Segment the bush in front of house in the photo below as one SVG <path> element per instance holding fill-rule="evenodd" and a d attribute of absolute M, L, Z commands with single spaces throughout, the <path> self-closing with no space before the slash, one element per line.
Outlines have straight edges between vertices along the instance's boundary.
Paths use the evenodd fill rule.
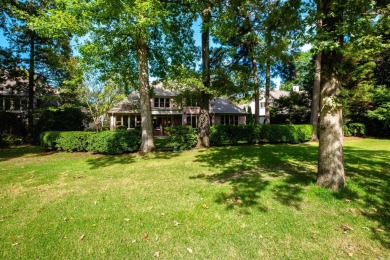
<path fill-rule="evenodd" d="M 364 124 L 360 123 L 350 123 L 346 125 L 343 125 L 343 135 L 346 137 L 354 136 L 358 137 L 362 137 L 366 135 L 366 128 Z"/>
<path fill-rule="evenodd" d="M 47 149 L 51 150 L 76 151 L 86 151 L 94 153 L 113 154 L 120 154 L 126 152 L 133 152 L 139 150 L 141 142 L 141 132 L 138 130 L 132 130 L 128 131 L 114 131 L 94 132 L 72 131 L 47 131 L 40 134 L 40 144 Z"/>
<path fill-rule="evenodd" d="M 232 125 L 220 125 L 211 127 L 210 137 L 212 145 L 233 144 L 240 142 L 252 144 L 257 142 L 262 143 L 297 143 L 309 141 L 313 132 L 312 125 L 261 125 L 240 125 L 236 126 Z"/>
<path fill-rule="evenodd" d="M 2 134 L 0 134 L 0 147 L 16 146 L 21 145 L 24 143 L 24 139 L 23 136 L 10 134 L 4 133 Z"/>
<path fill-rule="evenodd" d="M 87 151 L 92 153 L 113 154 L 120 154 L 126 152 L 134 152 L 139 150 L 141 142 L 141 132 L 137 129 L 128 131 L 124 130 L 116 131 L 105 131 L 94 134 L 96 135 L 91 135 L 88 141 Z"/>
<path fill-rule="evenodd" d="M 192 148 L 197 144 L 197 130 L 193 128 L 190 126 L 175 126 L 173 127 L 167 127 L 166 126 L 165 131 L 168 135 L 167 140 L 168 146 L 173 148 L 174 151 L 190 150 Z"/>
<path fill-rule="evenodd" d="M 362 137 L 366 135 L 366 128 L 364 124 L 360 123 L 349 123 L 348 126 L 349 131 L 352 137 L 353 136 Z"/>

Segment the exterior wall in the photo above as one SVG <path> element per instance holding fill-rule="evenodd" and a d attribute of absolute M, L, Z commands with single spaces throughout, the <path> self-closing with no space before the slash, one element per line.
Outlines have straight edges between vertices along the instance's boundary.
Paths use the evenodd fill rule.
<path fill-rule="evenodd" d="M 218 115 L 214 115 L 212 118 L 212 125 L 220 125 L 220 116 Z"/>

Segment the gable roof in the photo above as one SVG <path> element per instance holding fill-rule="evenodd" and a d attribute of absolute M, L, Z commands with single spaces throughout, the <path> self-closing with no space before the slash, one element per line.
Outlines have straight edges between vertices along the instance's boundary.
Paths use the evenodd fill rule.
<path fill-rule="evenodd" d="M 223 98 L 214 98 L 210 103 L 210 113 L 215 114 L 247 114 L 247 112 L 239 107 L 228 100 Z"/>

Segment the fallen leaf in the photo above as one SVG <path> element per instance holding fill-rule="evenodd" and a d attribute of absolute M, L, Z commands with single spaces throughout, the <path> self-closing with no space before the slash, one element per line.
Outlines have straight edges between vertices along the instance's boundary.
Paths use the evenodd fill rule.
<path fill-rule="evenodd" d="M 348 254 L 351 258 L 353 255 L 353 253 L 352 252 L 348 252 Z"/>
<path fill-rule="evenodd" d="M 129 218 L 125 218 L 124 221 L 129 222 L 130 219 Z"/>
<path fill-rule="evenodd" d="M 210 209 L 209 208 L 205 203 L 204 205 L 203 203 L 202 208 L 206 209 Z"/>
<path fill-rule="evenodd" d="M 385 230 L 379 228 L 375 228 L 374 231 L 379 232 L 385 232 Z"/>
<path fill-rule="evenodd" d="M 84 233 L 82 236 L 81 234 L 81 237 L 79 239 L 81 242 L 85 237 Z"/>
<path fill-rule="evenodd" d="M 97 203 L 97 201 L 94 201 L 94 205 L 98 204 Z"/>
<path fill-rule="evenodd" d="M 148 234 L 147 233 L 143 233 L 143 237 L 144 239 L 148 238 Z"/>
<path fill-rule="evenodd" d="M 352 201 L 350 199 L 346 198 L 345 201 L 346 203 L 350 203 Z"/>
<path fill-rule="evenodd" d="M 242 204 L 242 200 L 239 199 L 237 200 L 236 201 L 237 204 Z"/>
<path fill-rule="evenodd" d="M 134 239 L 133 238 L 132 243 L 136 243 L 137 241 L 138 240 Z"/>
<path fill-rule="evenodd" d="M 155 252 L 154 257 L 159 258 L 160 256 L 160 252 L 156 251 L 158 252 Z"/>
<path fill-rule="evenodd" d="M 181 224 L 179 222 L 175 220 L 174 223 L 173 221 L 174 226 L 179 226 Z"/>
<path fill-rule="evenodd" d="M 187 251 L 192 254 L 193 252 L 194 251 L 190 248 L 187 248 Z"/>
<path fill-rule="evenodd" d="M 342 227 L 344 232 L 346 232 L 352 230 L 353 230 L 353 228 L 347 224 L 343 224 Z"/>
<path fill-rule="evenodd" d="M 13 247 L 19 244 L 20 243 L 13 243 L 12 246 Z"/>
<path fill-rule="evenodd" d="M 156 233 L 155 236 L 155 240 L 158 241 L 159 237 Z"/>

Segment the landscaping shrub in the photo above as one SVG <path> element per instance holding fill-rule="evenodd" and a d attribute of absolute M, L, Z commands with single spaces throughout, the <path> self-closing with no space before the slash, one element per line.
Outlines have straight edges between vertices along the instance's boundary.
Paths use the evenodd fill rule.
<path fill-rule="evenodd" d="M 133 152 L 139 149 L 141 141 L 141 132 L 138 130 L 133 130 L 129 131 L 115 131 L 93 132 L 71 131 L 51 131 L 43 132 L 40 136 L 40 145 L 51 150 L 78 151 L 86 151 L 95 153 L 112 154 L 120 154 L 126 152 Z"/>
<path fill-rule="evenodd" d="M 188 150 L 194 147 L 197 143 L 197 133 L 196 129 L 195 129 L 190 126 L 176 126 L 174 127 L 166 127 L 165 130 L 168 135 L 167 140 L 168 138 L 167 143 L 168 143 L 171 148 L 172 146 L 174 151 L 177 151 Z"/>
<path fill-rule="evenodd" d="M 346 137 L 350 137 L 351 135 L 350 131 L 347 125 L 343 125 L 343 135 Z"/>
<path fill-rule="evenodd" d="M 212 145 L 232 144 L 236 144 L 239 142 L 245 142 L 251 144 L 258 142 L 281 143 L 298 143 L 308 141 L 310 140 L 313 130 L 311 125 L 240 125 L 236 126 L 232 125 L 220 125 L 211 127 L 210 137 Z"/>
<path fill-rule="evenodd" d="M 360 123 L 349 123 L 348 126 L 349 131 L 351 136 L 354 136 L 361 137 L 366 135 L 366 128 L 364 124 Z"/>
<path fill-rule="evenodd" d="M 91 135 L 95 135 L 96 133 L 97 132 L 93 132 L 71 131 L 63 131 L 65 132 L 60 132 L 60 134 L 56 141 L 56 147 L 58 150 L 62 150 L 72 152 L 77 151 L 81 152 L 82 151 L 87 151 L 88 142 Z"/>
<path fill-rule="evenodd" d="M 82 130 L 83 126 L 83 121 L 86 117 L 80 108 L 68 107 L 62 108 L 49 108 L 43 111 L 38 120 L 35 128 L 38 133 L 45 131 L 77 131 Z"/>
<path fill-rule="evenodd" d="M 138 151 L 141 143 L 141 132 L 137 129 L 127 131 L 123 130 L 117 131 L 106 131 L 100 132 L 94 135 L 91 135 L 88 141 L 87 151 L 95 153 L 112 154 L 120 154 L 126 152 L 131 152 Z"/>
<path fill-rule="evenodd" d="M 14 146 L 21 145 L 24 143 L 24 139 L 23 136 L 15 135 L 11 134 L 7 134 L 5 133 L 0 135 L 0 147 Z"/>

